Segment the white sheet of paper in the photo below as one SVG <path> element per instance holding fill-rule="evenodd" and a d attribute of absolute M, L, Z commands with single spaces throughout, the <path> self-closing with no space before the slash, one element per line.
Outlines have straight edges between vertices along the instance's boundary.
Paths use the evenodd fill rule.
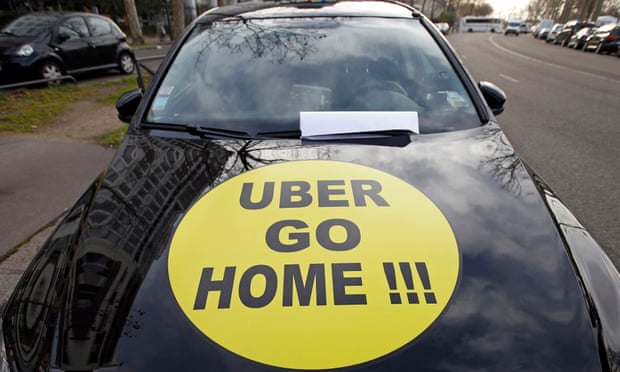
<path fill-rule="evenodd" d="M 315 111 L 313 112 L 300 112 L 300 123 L 301 137 L 323 136 L 328 135 L 354 133 L 359 133 L 389 130 L 408 130 L 414 133 L 419 133 L 419 125 L 417 112 L 408 111 Z"/>

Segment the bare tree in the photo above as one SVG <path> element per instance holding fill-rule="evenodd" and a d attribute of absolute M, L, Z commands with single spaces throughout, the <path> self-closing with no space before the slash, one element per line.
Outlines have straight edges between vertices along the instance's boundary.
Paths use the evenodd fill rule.
<path fill-rule="evenodd" d="M 185 27 L 184 3 L 183 0 L 172 0 L 172 15 L 173 19 L 172 30 L 172 35 L 175 39 L 179 37 L 182 33 Z"/>
<path fill-rule="evenodd" d="M 136 7 L 135 0 L 124 0 L 125 10 L 127 16 L 132 42 L 135 43 L 144 44 L 144 40 L 142 31 L 138 16 Z"/>

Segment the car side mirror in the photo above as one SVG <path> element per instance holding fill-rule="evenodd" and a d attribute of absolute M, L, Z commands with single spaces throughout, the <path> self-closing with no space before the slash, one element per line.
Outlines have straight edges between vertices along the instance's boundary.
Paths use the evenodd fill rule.
<path fill-rule="evenodd" d="M 136 112 L 139 104 L 143 96 L 142 90 L 138 88 L 125 93 L 118 99 L 116 103 L 116 108 L 118 113 L 118 117 L 122 122 L 130 123 L 132 118 Z"/>
<path fill-rule="evenodd" d="M 66 32 L 62 31 L 60 31 L 57 36 L 57 39 L 58 43 L 62 43 L 67 40 L 70 39 L 70 35 Z"/>
<path fill-rule="evenodd" d="M 502 90 L 492 83 L 487 81 L 479 81 L 479 87 L 487 103 L 494 115 L 500 115 L 504 110 L 504 105 L 507 98 L 506 94 Z"/>

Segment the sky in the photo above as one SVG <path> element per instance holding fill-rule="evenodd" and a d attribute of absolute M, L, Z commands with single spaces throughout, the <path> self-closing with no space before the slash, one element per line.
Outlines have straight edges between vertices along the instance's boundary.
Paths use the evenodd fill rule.
<path fill-rule="evenodd" d="M 486 0 L 486 2 L 492 6 L 494 10 L 493 15 L 504 18 L 518 18 L 523 14 L 520 12 L 527 10 L 527 6 L 530 0 Z M 524 17 L 526 12 L 523 12 Z"/>

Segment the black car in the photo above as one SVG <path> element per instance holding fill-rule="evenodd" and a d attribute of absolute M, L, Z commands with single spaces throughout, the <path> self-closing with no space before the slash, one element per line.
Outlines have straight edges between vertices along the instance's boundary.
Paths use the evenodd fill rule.
<path fill-rule="evenodd" d="M 72 13 L 50 12 L 48 13 L 31 13 L 15 19 L 0 31 L 0 85 L 20 81 L 57 78 L 65 74 L 71 75 L 86 71 L 116 68 L 122 73 L 127 74 L 134 71 L 134 55 L 125 35 L 111 19 L 91 13 Z"/>
<path fill-rule="evenodd" d="M 563 46 L 567 46 L 570 39 L 575 34 L 580 30 L 585 27 L 595 27 L 595 24 L 586 22 L 582 22 L 578 20 L 573 20 L 565 23 L 561 31 L 557 35 L 554 41 L 555 44 L 559 44 Z"/>
<path fill-rule="evenodd" d="M 503 111 L 506 94 L 488 82 L 475 83 L 442 33 L 412 5 L 383 1 L 304 2 L 250 2 L 211 10 L 195 20 L 173 46 L 147 90 L 130 91 L 117 102 L 119 117 L 131 122 L 127 134 L 110 164 L 73 206 L 33 260 L 0 315 L 4 370 L 237 371 L 334 370 L 351 371 L 470 370 L 616 370 L 620 365 L 620 275 L 598 245 L 544 181 L 519 158 L 494 116 Z"/>
<path fill-rule="evenodd" d="M 612 24 L 608 24 L 598 28 L 585 43 L 583 49 L 585 51 L 589 51 L 594 50 L 595 53 L 606 53 L 611 54 L 617 51 L 620 46 L 620 25 Z"/>
<path fill-rule="evenodd" d="M 596 29 L 595 27 L 584 27 L 575 34 L 571 36 L 568 42 L 567 47 L 577 49 L 581 49 L 589 37 L 593 34 Z"/>

